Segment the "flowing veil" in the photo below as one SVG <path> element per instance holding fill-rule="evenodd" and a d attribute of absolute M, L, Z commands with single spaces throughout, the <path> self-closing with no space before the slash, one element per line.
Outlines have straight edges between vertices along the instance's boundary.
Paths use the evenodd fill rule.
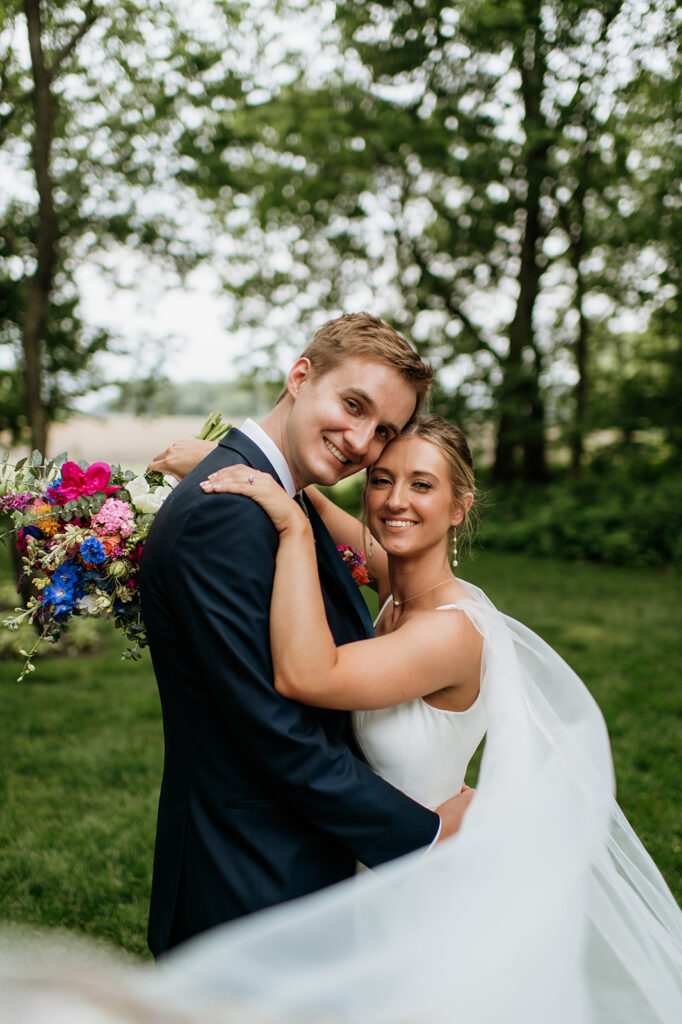
<path fill-rule="evenodd" d="M 438 1024 L 455 1020 L 464 1024 L 655 1024 L 682 1020 L 682 914 L 655 865 L 615 803 L 612 761 L 605 723 L 591 695 L 569 666 L 533 632 L 496 610 L 480 590 L 467 584 L 471 596 L 451 606 L 467 613 L 484 638 L 481 688 L 488 716 L 488 732 L 475 796 L 458 835 L 427 852 L 419 852 L 316 894 L 211 931 L 170 954 L 158 971 L 122 971 L 121 980 L 147 1007 L 168 1008 L 158 1019 L 202 1021 L 284 1021 L 361 1024 Z"/>

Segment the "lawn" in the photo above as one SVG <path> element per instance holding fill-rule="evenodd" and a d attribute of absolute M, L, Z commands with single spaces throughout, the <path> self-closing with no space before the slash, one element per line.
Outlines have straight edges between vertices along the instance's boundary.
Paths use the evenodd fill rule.
<path fill-rule="evenodd" d="M 156 805 L 162 765 L 162 732 L 158 697 L 148 657 L 136 664 L 121 661 L 119 640 L 104 628 L 102 654 L 43 658 L 30 680 L 16 684 L 20 662 L 4 656 L 0 668 L 1 717 L 0 920 L 64 927 L 104 939 L 137 954 L 146 955 L 145 936 Z M 535 629 L 557 649 L 584 678 L 604 712 L 612 739 L 621 805 L 680 900 L 682 896 L 682 685 L 682 642 L 679 630 L 682 582 L 678 574 L 568 564 L 483 551 L 463 567 L 462 576 L 482 586 L 501 608 Z"/>

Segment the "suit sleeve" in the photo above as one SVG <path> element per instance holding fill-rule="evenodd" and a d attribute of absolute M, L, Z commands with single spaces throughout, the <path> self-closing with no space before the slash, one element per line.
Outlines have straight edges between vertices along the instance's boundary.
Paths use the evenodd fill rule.
<path fill-rule="evenodd" d="M 269 612 L 278 536 L 265 512 L 246 497 L 224 494 L 202 497 L 194 507 L 182 530 L 182 541 L 170 555 L 176 576 L 175 584 L 181 588 L 184 623 L 200 661 L 199 668 L 212 702 L 224 719 L 226 728 L 268 790 L 370 867 L 432 843 L 439 826 L 439 817 L 376 776 L 344 743 L 331 743 L 320 725 L 315 710 L 280 696 L 274 688 L 269 638 Z"/>

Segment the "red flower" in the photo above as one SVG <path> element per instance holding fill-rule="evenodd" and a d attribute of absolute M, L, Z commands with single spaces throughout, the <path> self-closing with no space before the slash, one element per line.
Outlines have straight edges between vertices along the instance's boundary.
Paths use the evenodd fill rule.
<path fill-rule="evenodd" d="M 358 565 L 352 571 L 352 576 L 354 580 L 359 586 L 369 584 L 370 578 L 364 566 Z"/>
<path fill-rule="evenodd" d="M 61 468 L 62 479 L 58 486 L 51 488 L 51 495 L 60 503 L 75 499 L 81 495 L 91 495 L 99 491 L 103 492 L 108 496 L 121 488 L 117 486 L 106 486 L 111 477 L 111 468 L 108 464 L 101 462 L 92 463 L 84 472 L 75 462 L 66 461 Z"/>
<path fill-rule="evenodd" d="M 144 545 L 142 543 L 138 543 L 132 550 L 128 556 L 131 561 L 139 565 L 140 563 Z"/>

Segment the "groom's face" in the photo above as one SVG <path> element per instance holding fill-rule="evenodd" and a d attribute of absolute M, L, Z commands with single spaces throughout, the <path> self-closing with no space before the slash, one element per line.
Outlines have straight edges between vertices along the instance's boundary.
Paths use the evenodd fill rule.
<path fill-rule="evenodd" d="M 309 359 L 299 359 L 290 373 L 287 386 L 294 403 L 285 428 L 284 453 L 298 488 L 316 483 L 329 486 L 374 463 L 387 443 L 400 432 L 413 414 L 417 400 L 414 388 L 391 366 L 357 356 L 319 377 L 312 376 Z"/>

